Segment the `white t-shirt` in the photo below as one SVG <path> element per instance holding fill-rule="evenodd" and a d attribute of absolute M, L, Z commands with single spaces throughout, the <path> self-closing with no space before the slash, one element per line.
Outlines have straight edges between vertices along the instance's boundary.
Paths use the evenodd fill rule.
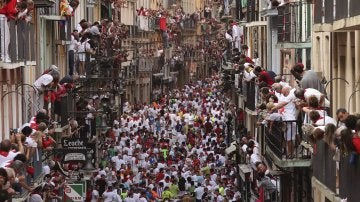
<path fill-rule="evenodd" d="M 80 61 L 84 62 L 86 59 L 86 51 L 92 50 L 91 49 L 91 47 L 89 43 L 88 44 L 88 40 L 87 40 L 83 42 L 78 46 L 78 51 L 79 61 Z"/>
<path fill-rule="evenodd" d="M 97 190 L 93 190 L 92 193 L 91 202 L 97 202 L 99 197 L 99 192 Z"/>
<path fill-rule="evenodd" d="M 20 154 L 20 152 L 9 151 L 8 155 L 6 156 L 0 155 L 0 164 L 1 166 L 5 165 L 9 162 L 13 160 L 17 155 L 18 154 Z"/>
<path fill-rule="evenodd" d="M 50 84 L 53 81 L 53 77 L 49 74 L 45 74 L 41 76 L 34 82 L 33 86 L 37 89 L 40 90 L 41 90 L 42 86 L 46 86 Z"/>
<path fill-rule="evenodd" d="M 111 159 L 115 164 L 116 170 L 118 170 L 122 167 L 120 166 L 126 163 L 125 162 L 122 158 L 117 157 L 119 156 L 115 156 Z"/>
<path fill-rule="evenodd" d="M 112 202 L 117 201 L 117 194 L 112 191 L 111 192 L 107 191 L 103 193 L 104 202 Z"/>
<path fill-rule="evenodd" d="M 204 187 L 200 186 L 200 187 L 195 188 L 194 193 L 195 191 L 195 196 L 197 200 L 201 200 L 204 193 Z"/>
<path fill-rule="evenodd" d="M 38 194 L 32 194 L 30 197 L 30 202 L 43 202 L 43 201 L 42 197 Z"/>
<path fill-rule="evenodd" d="M 256 170 L 256 165 L 254 165 L 258 162 L 261 162 L 261 159 L 259 155 L 257 154 L 252 154 L 250 157 L 250 164 L 253 169 Z"/>
<path fill-rule="evenodd" d="M 45 175 L 50 174 L 50 167 L 47 165 L 46 165 L 43 167 L 43 171 Z"/>
<path fill-rule="evenodd" d="M 304 94 L 305 100 L 307 100 L 310 98 L 308 97 L 315 96 L 318 100 L 319 102 L 320 100 L 323 95 L 321 92 L 315 89 L 311 88 L 306 88 Z M 324 102 L 325 107 L 330 107 L 330 102 L 329 100 L 325 98 Z"/>
<path fill-rule="evenodd" d="M 336 127 L 337 122 L 333 118 L 329 116 L 324 116 L 326 117 L 321 117 L 316 123 L 315 121 L 315 125 L 320 126 L 326 126 L 328 124 L 334 124 Z"/>
<path fill-rule="evenodd" d="M 294 102 L 296 98 L 294 93 L 295 91 L 295 89 L 292 89 L 289 94 L 290 95 L 284 96 L 283 95 L 279 103 L 283 102 L 287 102 L 287 103 L 280 112 L 285 120 L 289 121 L 296 120 L 296 106 Z"/>

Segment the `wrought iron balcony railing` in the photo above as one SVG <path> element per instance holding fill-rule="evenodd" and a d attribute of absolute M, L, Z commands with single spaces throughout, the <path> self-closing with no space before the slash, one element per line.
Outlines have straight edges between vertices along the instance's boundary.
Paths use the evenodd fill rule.
<path fill-rule="evenodd" d="M 0 36 L 0 44 L 1 48 L 0 51 L 1 61 L 7 63 L 23 62 L 30 61 L 35 61 L 35 37 L 34 26 L 30 23 L 23 21 L 7 21 L 7 18 L 4 16 L 0 16 L 0 25 L 1 29 Z"/>
<path fill-rule="evenodd" d="M 311 34 L 311 15 L 310 4 L 300 3 L 289 3 L 281 7 L 278 7 L 278 24 L 277 22 L 278 30 L 278 42 L 283 43 L 295 43 L 310 42 Z"/>
<path fill-rule="evenodd" d="M 300 129 L 302 124 L 300 124 L 296 121 L 274 121 L 265 126 L 263 131 L 265 139 L 266 153 L 278 166 L 285 167 L 305 167 L 310 166 L 311 154 L 310 149 L 304 146 L 308 143 L 307 137 L 303 136 L 302 132 Z"/>
<path fill-rule="evenodd" d="M 339 0 L 327 0 L 325 1 L 315 1 L 314 12 L 314 22 L 315 24 L 324 23 L 328 23 L 332 24 L 334 21 L 339 20 L 346 18 L 353 17 L 360 15 L 360 8 L 358 5 L 358 0 L 351 0 L 347 1 Z"/>

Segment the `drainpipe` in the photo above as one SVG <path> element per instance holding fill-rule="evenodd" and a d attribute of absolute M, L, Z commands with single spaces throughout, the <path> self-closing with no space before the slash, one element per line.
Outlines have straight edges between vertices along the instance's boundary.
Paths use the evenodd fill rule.
<path fill-rule="evenodd" d="M 331 57 L 330 62 L 330 80 L 333 79 L 333 50 L 332 51 L 333 45 L 333 34 L 334 33 L 330 32 L 330 37 L 329 35 L 330 39 L 329 41 L 330 43 L 330 59 Z M 330 83 L 330 97 L 329 95 L 330 103 L 330 115 L 332 114 L 333 110 L 333 94 L 332 95 L 333 89 L 333 85 L 334 84 Z"/>

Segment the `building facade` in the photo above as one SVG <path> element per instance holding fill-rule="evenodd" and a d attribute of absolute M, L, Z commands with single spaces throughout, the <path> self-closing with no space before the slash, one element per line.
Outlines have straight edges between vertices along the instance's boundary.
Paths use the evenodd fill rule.
<path fill-rule="evenodd" d="M 312 41 L 312 62 L 316 71 L 326 78 L 327 82 L 326 88 L 331 104 L 332 113 L 335 117 L 336 109 L 341 108 L 345 108 L 352 114 L 359 112 L 360 96 L 358 89 L 360 65 L 359 54 L 359 39 L 360 35 L 359 28 L 360 10 L 357 1 L 351 0 L 345 1 L 333 0 L 327 1 L 317 0 L 314 5 L 314 19 Z M 314 200 L 323 201 L 338 201 L 342 198 L 346 198 L 350 201 L 357 201 L 360 196 L 355 187 L 358 186 L 356 181 L 352 180 L 352 176 L 356 176 L 360 173 L 357 167 L 358 161 L 354 164 L 349 164 L 349 155 L 341 155 L 339 159 L 333 159 L 335 152 L 325 144 L 320 146 L 314 160 L 314 173 L 312 181 Z"/>

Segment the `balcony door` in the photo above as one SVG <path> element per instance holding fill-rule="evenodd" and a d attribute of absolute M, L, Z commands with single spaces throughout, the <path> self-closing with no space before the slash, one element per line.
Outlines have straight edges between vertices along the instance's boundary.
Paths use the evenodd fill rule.
<path fill-rule="evenodd" d="M 69 25 L 70 23 L 64 18 L 60 16 L 40 16 L 40 30 L 38 31 L 39 35 L 40 42 L 39 47 L 39 68 L 40 74 L 51 65 L 55 65 L 64 70 L 60 72 L 67 72 L 67 51 L 66 44 L 68 38 L 69 40 L 69 35 L 71 31 Z"/>

